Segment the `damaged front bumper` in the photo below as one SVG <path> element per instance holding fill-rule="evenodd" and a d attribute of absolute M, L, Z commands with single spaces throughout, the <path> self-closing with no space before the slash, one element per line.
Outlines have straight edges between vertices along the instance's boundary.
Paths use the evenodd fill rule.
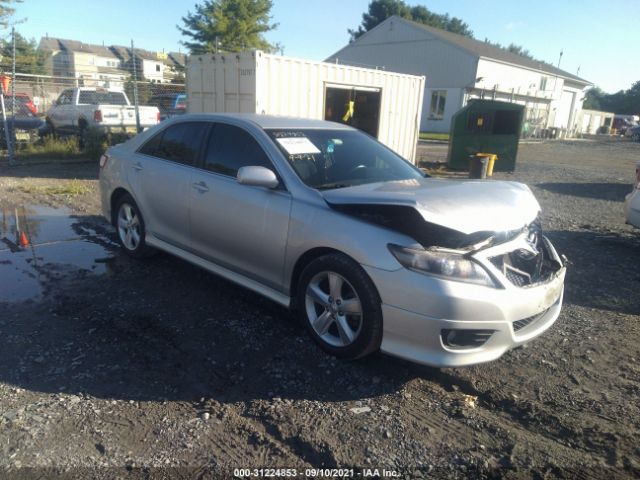
<path fill-rule="evenodd" d="M 562 261 L 549 241 L 541 237 L 547 264 L 544 274 L 534 278 L 526 278 L 526 273 L 510 265 L 506 267 L 495 260 L 531 248 L 526 236 L 523 235 L 511 241 L 475 252 L 473 258 L 488 270 L 496 282 L 496 288 L 453 281 L 419 273 L 404 268 L 394 271 L 389 271 L 363 266 L 381 292 L 384 323 L 384 330 L 381 348 L 383 352 L 419 363 L 441 367 L 453 367 L 481 363 L 497 359 L 507 351 L 525 343 L 540 335 L 552 325 L 559 316 L 563 299 L 565 268 Z"/>

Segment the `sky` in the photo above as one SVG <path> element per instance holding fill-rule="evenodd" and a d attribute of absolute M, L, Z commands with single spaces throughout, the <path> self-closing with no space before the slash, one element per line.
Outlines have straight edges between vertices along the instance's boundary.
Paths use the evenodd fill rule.
<path fill-rule="evenodd" d="M 559 68 L 587 79 L 609 93 L 628 88 L 640 78 L 640 59 L 635 48 L 639 0 L 577 0 L 521 2 L 512 0 L 429 0 L 419 1 L 407 0 L 408 5 L 423 5 L 434 12 L 459 17 L 469 25 L 477 39 L 486 39 L 506 45 L 515 43 L 529 50 L 535 57 L 557 65 L 560 51 L 564 51 Z M 64 0 L 25 0 L 16 6 L 15 20 L 25 20 L 15 27 L 24 36 L 38 40 L 44 35 L 77 40 L 87 43 L 129 45 L 133 39 L 137 47 L 155 51 L 186 51 L 180 42 L 183 38 L 176 27 L 187 12 L 193 12 L 196 1 L 160 0 L 152 3 L 147 0 L 86 0 L 79 2 Z M 284 46 L 284 55 L 315 60 L 324 60 L 349 42 L 348 28 L 357 28 L 370 0 L 273 0 L 272 18 L 279 26 L 266 36 L 268 41 Z"/>

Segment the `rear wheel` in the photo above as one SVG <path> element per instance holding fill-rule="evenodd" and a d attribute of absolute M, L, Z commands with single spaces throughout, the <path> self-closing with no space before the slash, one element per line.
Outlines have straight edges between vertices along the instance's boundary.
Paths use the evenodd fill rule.
<path fill-rule="evenodd" d="M 139 258 L 148 256 L 154 251 L 145 244 L 145 225 L 144 220 L 133 198 L 126 193 L 117 203 L 115 211 L 115 224 L 118 240 L 125 252 L 132 257 Z"/>
<path fill-rule="evenodd" d="M 379 349 L 382 338 L 382 328 L 383 324 L 380 298 L 373 283 L 364 270 L 354 261 L 342 254 L 331 254 L 316 259 L 305 268 L 301 276 L 297 292 L 296 304 L 301 319 L 312 337 L 321 348 L 329 353 L 339 357 L 353 359 L 362 357 Z"/>
<path fill-rule="evenodd" d="M 78 133 L 78 145 L 80 149 L 84 149 L 86 144 L 87 125 L 83 122 L 79 122 Z"/>

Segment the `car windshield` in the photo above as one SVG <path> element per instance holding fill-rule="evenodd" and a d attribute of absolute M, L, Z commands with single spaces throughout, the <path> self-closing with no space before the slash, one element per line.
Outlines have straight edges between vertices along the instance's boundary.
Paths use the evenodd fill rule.
<path fill-rule="evenodd" d="M 418 169 L 371 137 L 358 131 L 348 130 L 298 129 L 273 130 L 266 131 L 285 156 L 303 182 L 309 186 L 320 190 L 324 189 L 341 188 L 370 183 L 422 178 L 426 176 Z"/>

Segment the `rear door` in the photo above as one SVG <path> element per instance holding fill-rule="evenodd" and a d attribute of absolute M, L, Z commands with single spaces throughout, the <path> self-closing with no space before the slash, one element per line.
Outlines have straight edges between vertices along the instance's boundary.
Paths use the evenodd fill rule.
<path fill-rule="evenodd" d="M 191 225 L 193 249 L 200 255 L 219 264 L 277 289 L 282 285 L 285 252 L 291 202 L 291 195 L 282 187 L 272 189 L 238 184 L 236 177 L 238 169 L 244 166 L 262 166 L 277 172 L 271 161 L 256 139 L 247 131 L 237 126 L 223 123 L 215 123 L 203 152 L 203 161 L 193 178 L 193 188 L 191 192 Z"/>
<path fill-rule="evenodd" d="M 129 171 L 129 180 L 135 192 L 135 198 L 146 222 L 147 233 L 161 240 L 188 251 L 191 245 L 190 236 L 189 207 L 192 179 L 195 170 L 194 166 L 200 153 L 202 142 L 210 128 L 207 122 L 183 122 L 171 125 L 154 136 L 141 147 L 135 155 Z"/>

